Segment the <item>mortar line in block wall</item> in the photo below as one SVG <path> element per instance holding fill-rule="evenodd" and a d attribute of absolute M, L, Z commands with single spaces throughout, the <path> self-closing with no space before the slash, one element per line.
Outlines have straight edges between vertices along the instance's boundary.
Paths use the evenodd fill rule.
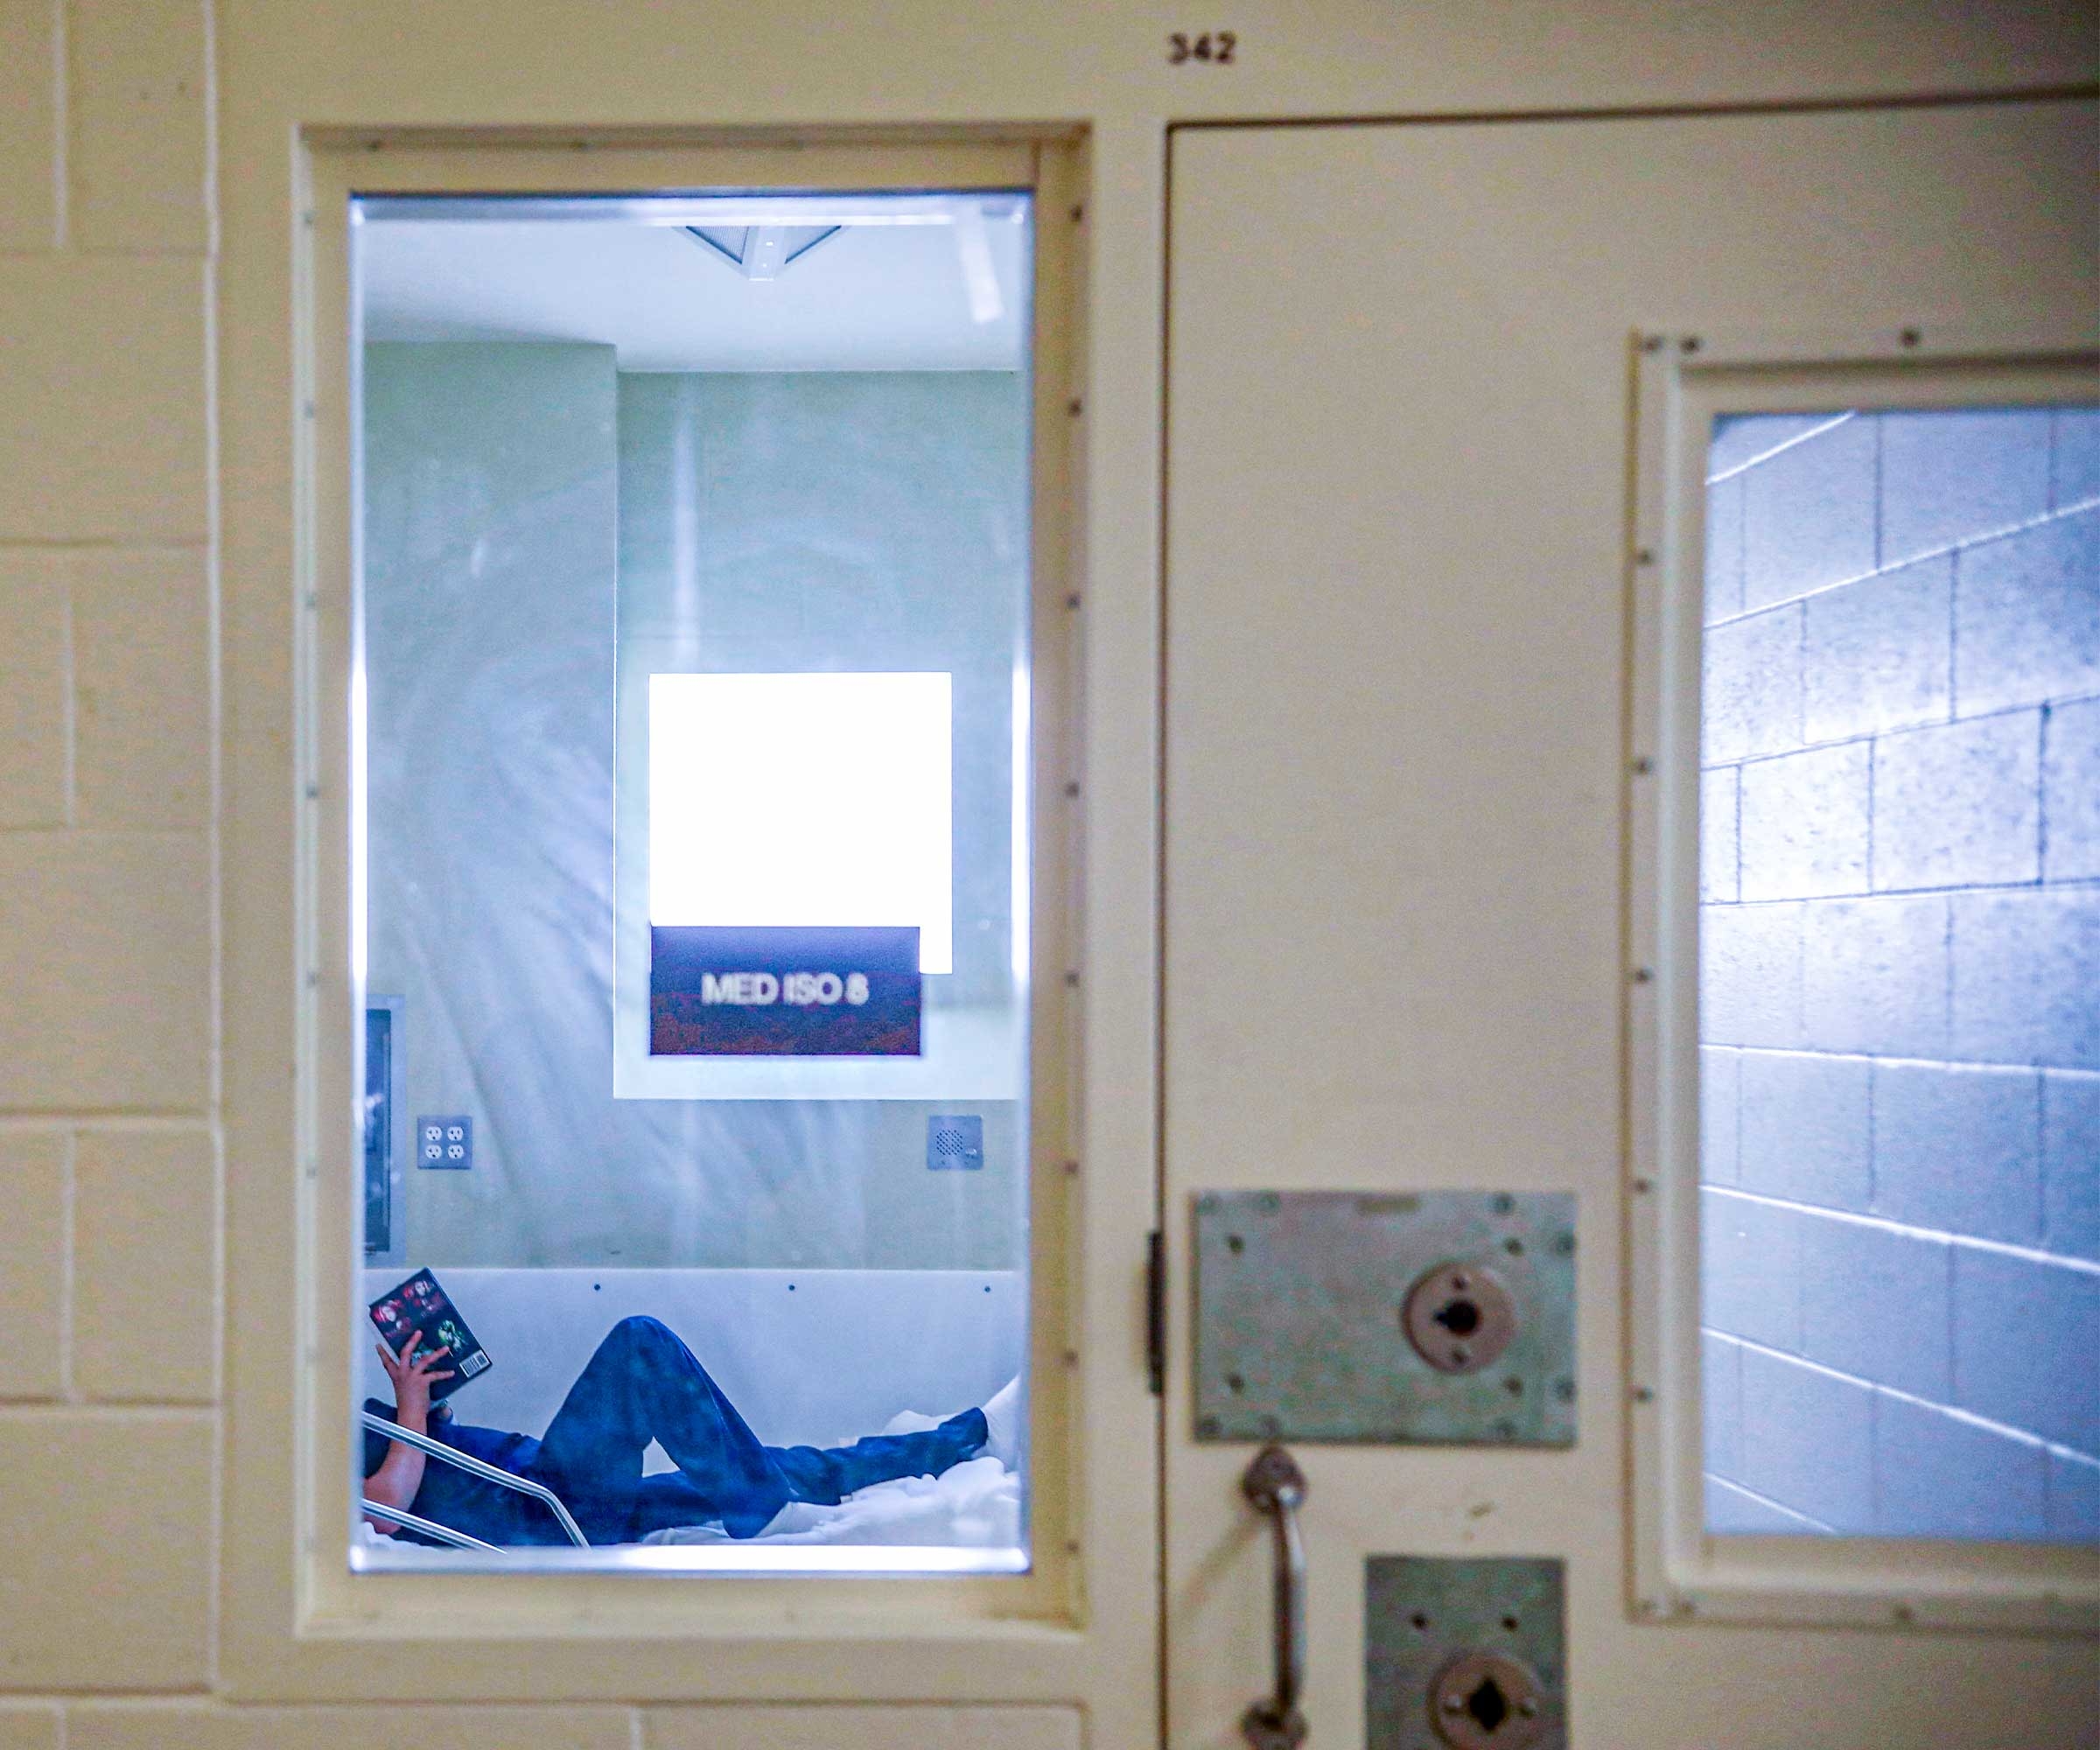
<path fill-rule="evenodd" d="M 53 1132 L 141 1133 L 196 1135 L 214 1135 L 214 1120 L 206 1112 L 144 1111 L 129 1112 L 115 1110 L 46 1110 L 0 1113 L 0 1134 L 36 1134 Z"/>
<path fill-rule="evenodd" d="M 70 122 L 67 12 L 68 0 L 50 0 L 52 20 L 52 130 L 51 171 L 53 200 L 52 248 L 61 253 L 70 249 Z"/>
<path fill-rule="evenodd" d="M 1812 905 L 1833 901 L 1896 900 L 1958 897 L 1969 894 L 2012 894 L 2045 892 L 2058 895 L 2100 891 L 2100 877 L 2081 876 L 2051 883 L 2040 878 L 2014 881 L 1976 882 L 1926 886 L 1834 889 L 1734 900 L 1704 900 L 1700 908 L 1746 912 L 1779 906 Z"/>
<path fill-rule="evenodd" d="M 1707 633 L 1811 601 L 1861 583 L 1897 573 L 1932 559 L 1951 556 L 2006 539 L 2100 508 L 2100 495 L 2093 495 L 2016 522 L 1995 526 L 1936 547 L 1908 555 L 1898 563 L 1838 578 L 1766 603 L 1740 613 L 1717 618 L 1705 625 Z"/>
<path fill-rule="evenodd" d="M 206 844 L 208 903 L 206 1058 L 213 1203 L 211 1388 L 215 1404 L 227 1404 L 228 1201 L 225 1124 L 225 933 L 224 823 L 225 766 L 224 602 L 219 263 L 220 248 L 217 13 L 215 0 L 204 0 L 204 190 L 206 256 L 203 275 L 203 397 L 205 454 L 207 771 L 208 819 Z M 210 1447 L 207 1511 L 212 1532 L 206 1557 L 209 1590 L 206 1612 L 205 1668 L 214 1688 L 221 1679 L 224 1639 L 227 1440 L 215 1437 Z"/>
<path fill-rule="evenodd" d="M 1872 422 L 1873 450 L 1874 554 L 1874 567 L 1877 574 L 1885 566 L 1886 508 L 1885 489 L 1885 422 L 1877 416 Z"/>
<path fill-rule="evenodd" d="M 206 262 L 204 276 L 204 399 L 207 537 L 205 551 L 206 629 L 207 822 L 205 834 L 208 902 L 207 943 L 207 1107 L 216 1120 L 223 1112 L 225 1027 L 224 1016 L 224 911 L 222 826 L 224 802 L 224 682 L 221 650 L 224 632 L 219 374 L 219 286 L 215 256 Z M 208 49 L 212 9 L 206 7 Z"/>
<path fill-rule="evenodd" d="M 1945 721 L 1955 722 L 1959 693 L 1958 664 L 1960 605 L 1963 574 L 1963 555 L 1957 552 L 1950 556 L 1947 598 L 1948 633 Z"/>
<path fill-rule="evenodd" d="M 1867 1390 L 1877 1399 L 1882 1396 L 1938 1413 L 1970 1426 L 2047 1452 L 2060 1451 L 2076 1456 L 2087 1456 L 2034 1432 L 1999 1422 L 1955 1404 L 1927 1397 L 1742 1335 L 1725 1333 L 1743 1348 Z"/>
<path fill-rule="evenodd" d="M 97 536 L 42 537 L 28 536 L 0 536 L 0 553 L 54 554 L 71 553 L 205 553 L 212 549 L 212 536 Z M 103 252 L 97 252 L 97 259 L 103 259 Z"/>
<path fill-rule="evenodd" d="M 172 826 L 92 825 L 87 826 L 30 826 L 0 829 L 0 833 L 17 841 L 40 837 L 55 841 L 74 840 L 88 842 L 118 840 L 202 840 L 209 829 L 202 826 Z"/>
<path fill-rule="evenodd" d="M 74 1333 L 76 1298 L 77 1138 L 68 1130 L 60 1144 L 61 1168 L 60 1194 L 61 1223 L 59 1267 L 58 1368 L 60 1396 L 68 1403 L 79 1402 L 74 1375 Z"/>
<path fill-rule="evenodd" d="M 1732 480 L 1785 452 L 1860 416 L 1855 409 L 1835 415 L 1810 430 L 1794 435 L 1768 449 L 1727 468 L 1707 475 L 1705 483 L 1709 487 Z"/>
<path fill-rule="evenodd" d="M 1708 1481 L 1717 1481 L 1768 1508 L 1800 1522 L 1818 1535 L 1838 1536 L 1836 1528 L 1751 1487 L 1739 1477 L 1731 1476 L 1721 1471 L 1708 1469 L 1701 1474 Z"/>
<path fill-rule="evenodd" d="M 220 172 L 217 102 L 219 64 L 216 0 L 202 0 L 203 88 L 200 94 L 204 122 L 202 200 L 206 225 L 205 248 L 207 261 L 216 262 L 220 252 Z M 208 459 L 214 477 L 208 502 L 214 526 L 217 520 L 216 464 L 218 449 L 214 402 L 217 376 L 215 354 L 216 307 L 206 312 L 206 343 L 214 355 L 207 388 L 207 413 L 213 416 L 208 438 L 211 447 Z M 207 268 L 207 286 L 215 303 L 215 270 Z"/>
<path fill-rule="evenodd" d="M 217 1423 L 218 1412 L 214 1405 L 192 1400 L 146 1400 L 117 1402 L 82 1399 L 70 1402 L 42 1400 L 0 1400 L 0 1419 L 17 1423 L 84 1420 L 117 1424 L 175 1419 L 211 1425 Z"/>
<path fill-rule="evenodd" d="M 2062 1270 L 2078 1275 L 2100 1278 L 2100 1261 L 1895 1221 L 1890 1218 L 1809 1203 L 1731 1186 L 1704 1184 L 1700 1187 L 1703 1194 L 1871 1228 L 1900 1236 L 1962 1248 Z"/>
<path fill-rule="evenodd" d="M 1810 752 L 1824 752 L 1890 738 L 1919 734 L 1957 725 L 1967 725 L 2036 711 L 2100 701 L 2100 692 L 2074 691 L 1956 716 L 1900 724 L 1786 746 L 1776 750 L 1744 752 L 1700 766 L 1706 773 L 1769 764 Z M 1952 680 L 1950 658 L 1950 684 Z"/>
<path fill-rule="evenodd" d="M 2029 1061 L 1948 1059 L 1848 1049 L 1832 1050 L 1812 1046 L 1748 1044 L 1708 1040 L 1699 1041 L 1700 1050 L 1747 1056 L 1816 1060 L 1824 1061 L 1862 1063 L 1869 1066 L 1922 1068 L 1944 1071 L 2001 1071 L 2088 1082 L 2100 1081 L 2100 1070 L 2042 1065 Z"/>
<path fill-rule="evenodd" d="M 78 667 L 77 606 L 74 579 L 68 570 L 61 588 L 61 653 L 62 688 L 60 704 L 61 768 L 64 826 L 70 830 L 78 824 Z"/>
<path fill-rule="evenodd" d="M 2050 792 L 2048 764 L 2051 720 L 2055 706 L 2055 701 L 2045 701 L 2040 708 L 2035 793 L 2036 817 L 2036 865 L 2039 878 L 2046 885 L 2048 878 L 2048 819 Z"/>
<path fill-rule="evenodd" d="M 1734 864 L 1732 873 L 1732 897 L 1735 902 L 1741 903 L 1743 889 L 1743 802 L 1744 787 L 1742 780 L 1743 761 L 1734 766 L 1734 782 L 1732 787 Z"/>

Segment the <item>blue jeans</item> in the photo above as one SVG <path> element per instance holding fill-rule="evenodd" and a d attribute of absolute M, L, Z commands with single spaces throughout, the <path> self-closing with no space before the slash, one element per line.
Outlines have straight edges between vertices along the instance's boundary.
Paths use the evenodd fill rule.
<path fill-rule="evenodd" d="M 830 1504 L 862 1488 L 905 1476 L 939 1474 L 981 1450 L 988 1435 L 982 1410 L 969 1409 L 926 1433 L 866 1438 L 844 1449 L 763 1446 L 687 1346 L 661 1321 L 638 1316 L 624 1320 L 609 1333 L 577 1379 L 539 1443 L 522 1442 L 507 1467 L 555 1489 L 592 1544 L 634 1541 L 654 1530 L 719 1519 L 732 1537 L 754 1536 L 791 1500 Z M 566 1541 L 542 1505 L 513 1495 L 520 1508 L 506 1542 L 538 1544 Z M 676 1472 L 643 1477 L 644 1451 L 654 1438 L 679 1467 Z"/>

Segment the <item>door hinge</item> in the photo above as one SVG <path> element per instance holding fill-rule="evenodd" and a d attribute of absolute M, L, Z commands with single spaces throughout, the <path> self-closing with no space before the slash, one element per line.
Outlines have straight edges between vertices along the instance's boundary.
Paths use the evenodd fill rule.
<path fill-rule="evenodd" d="M 1146 1332 L 1149 1389 L 1154 1396 L 1163 1396 L 1166 1366 L 1166 1267 L 1165 1239 L 1163 1232 L 1154 1230 L 1148 1235 L 1146 1311 Z"/>

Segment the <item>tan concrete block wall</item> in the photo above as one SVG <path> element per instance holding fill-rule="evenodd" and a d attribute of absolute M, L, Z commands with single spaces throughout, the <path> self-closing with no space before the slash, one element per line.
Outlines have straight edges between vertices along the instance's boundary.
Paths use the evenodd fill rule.
<path fill-rule="evenodd" d="M 75 559 L 71 578 L 73 760 L 75 824 L 111 829 L 201 829 L 210 824 L 212 704 L 207 555 L 200 549 L 157 549 L 82 555 Z"/>
<path fill-rule="evenodd" d="M 72 224 L 80 246 L 92 250 L 204 254 L 210 242 L 207 201 L 207 21 L 205 0 L 71 0 L 68 8 L 68 114 L 71 121 Z"/>
<path fill-rule="evenodd" d="M 0 114 L 7 122 L 0 130 L 0 250 L 46 249 L 54 240 L 58 210 L 53 75 L 57 52 L 56 12 L 50 0 L 0 0 Z"/>
<path fill-rule="evenodd" d="M 215 791 L 210 412 L 207 11 L 202 0 L 0 0 L 0 1750 L 51 1750 L 92 1739 L 76 1698 L 116 1690 L 146 1698 L 208 1692 L 214 1681 L 220 1200 L 215 1071 Z"/>
<path fill-rule="evenodd" d="M 0 550 L 0 829 L 62 826 L 66 822 L 70 794 L 69 680 L 70 606 L 66 556 Z M 7 174 L 0 168 L 0 186 Z"/>
<path fill-rule="evenodd" d="M 211 1008 L 211 887 L 208 846 L 203 835 L 25 831 L 0 834 L 0 893 L 6 894 L 5 922 L 0 928 L 0 986 L 9 996 L 0 1006 L 0 1112 L 204 1112 L 208 1101 Z"/>
<path fill-rule="evenodd" d="M 0 1705 L 0 1750 L 60 1750 L 61 1712 L 56 1705 L 33 1704 L 17 1707 Z"/>
<path fill-rule="evenodd" d="M 114 1411 L 69 1407 L 52 1410 L 11 1410 L 0 1418 L 0 1500 L 6 1501 L 7 1536 L 0 1538 L 1 1687 L 20 1690 L 198 1690 L 209 1683 L 214 1418 L 207 1410 Z"/>
<path fill-rule="evenodd" d="M 66 1388 L 66 1320 L 65 1301 L 70 1138 L 62 1132 L 0 1134 L 0 1182 L 8 1187 L 8 1219 L 0 1224 L 0 1331 L 8 1334 L 0 1348 L 0 1401 L 61 1398 Z"/>
<path fill-rule="evenodd" d="M 0 428 L 0 542 L 80 541 L 200 542 L 208 533 L 204 268 L 195 258 L 49 254 L 0 257 L 0 400 L 10 410 Z"/>
<path fill-rule="evenodd" d="M 72 1204 L 74 1284 L 71 1335 L 73 1376 L 80 1394 L 91 1401 L 211 1404 L 215 1396 L 217 1311 L 214 1292 L 218 1221 L 215 1153 L 212 1137 L 201 1129 L 164 1131 L 86 1131 L 74 1139 Z M 151 1269 L 140 1268 L 142 1255 L 151 1258 Z"/>

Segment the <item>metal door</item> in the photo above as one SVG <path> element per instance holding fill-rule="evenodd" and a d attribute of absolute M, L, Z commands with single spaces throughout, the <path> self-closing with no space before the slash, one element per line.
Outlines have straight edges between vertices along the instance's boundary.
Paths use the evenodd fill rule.
<path fill-rule="evenodd" d="M 1578 1232 L 1577 1438 L 1571 1447 L 1287 1441 L 1306 1479 L 1308 1742 L 1325 1750 L 1443 1750 L 1430 1715 L 1367 1691 L 1367 1628 L 1387 1557 L 1520 1557 L 1564 1564 L 1567 1742 L 1588 1750 L 2088 1744 L 2100 1730 L 2100 1663 L 2077 1637 L 1644 1620 L 1632 1583 L 1631 1336 L 1659 1310 L 1628 1283 L 1629 1140 L 1642 1120 L 1629 1066 L 1628 937 L 1648 876 L 1632 854 L 1634 425 L 1639 336 L 1659 330 L 1894 331 L 1916 320 L 1989 325 L 2012 305 L 2090 325 L 2096 292 L 2091 106 L 2038 102 L 1705 116 L 1180 130 L 1172 139 L 1165 766 L 1164 1225 L 1171 1275 L 1166 1446 L 1169 1741 L 1187 1750 L 1242 1745 L 1242 1712 L 1270 1685 L 1272 1538 L 1241 1486 L 1261 1430 L 1201 1426 L 1196 1264 L 1206 1193 L 1349 1190 L 1374 1217 L 1411 1192 L 1572 1193 Z"/>

